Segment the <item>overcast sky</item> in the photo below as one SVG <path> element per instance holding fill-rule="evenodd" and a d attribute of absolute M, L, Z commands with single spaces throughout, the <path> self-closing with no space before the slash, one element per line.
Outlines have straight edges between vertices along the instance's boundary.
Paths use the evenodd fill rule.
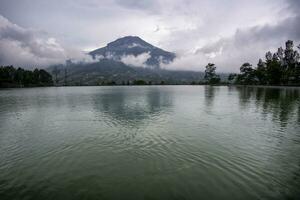
<path fill-rule="evenodd" d="M 205 65 L 209 62 L 215 63 L 221 71 L 226 72 L 237 71 L 243 62 L 249 62 L 256 65 L 259 58 L 264 57 L 265 51 L 274 50 L 283 45 L 287 39 L 293 39 L 297 45 L 300 40 L 300 1 L 296 0 L 173 0 L 29 0 L 0 0 L 0 64 L 12 64 L 24 67 L 35 65 L 41 67 L 56 63 L 63 62 L 66 58 L 81 57 L 81 52 L 104 46 L 117 38 L 129 35 L 137 35 L 148 42 L 165 50 L 175 52 L 178 56 L 174 63 L 164 67 L 172 69 L 182 69 L 203 70 Z"/>

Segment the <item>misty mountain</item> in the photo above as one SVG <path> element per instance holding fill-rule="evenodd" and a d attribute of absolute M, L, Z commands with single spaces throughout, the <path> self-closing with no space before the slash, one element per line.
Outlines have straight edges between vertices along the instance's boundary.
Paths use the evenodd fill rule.
<path fill-rule="evenodd" d="M 105 47 L 97 49 L 89 53 L 94 59 L 94 62 L 89 63 L 81 62 L 77 63 L 70 60 L 66 62 L 66 65 L 60 65 L 52 66 L 47 69 L 56 78 L 54 71 L 58 71 L 58 84 L 61 85 L 65 84 L 70 85 L 103 85 L 111 83 L 118 84 L 132 83 L 138 80 L 142 80 L 148 83 L 155 84 L 159 84 L 163 83 L 170 84 L 189 84 L 193 82 L 200 82 L 203 78 L 203 72 L 185 71 L 179 71 L 165 70 L 160 68 L 160 63 L 169 63 L 173 61 L 176 55 L 174 53 L 168 52 L 154 46 L 135 36 L 128 36 L 116 40 L 110 43 Z M 143 67 L 122 62 L 124 57 L 137 57 L 146 53 L 149 56 L 144 60 Z"/>
<path fill-rule="evenodd" d="M 144 64 L 145 64 L 151 68 L 158 69 L 161 63 L 167 64 L 173 61 L 176 56 L 175 54 L 161 49 L 150 44 L 140 38 L 136 36 L 125 36 L 127 37 L 120 38 L 110 43 L 108 43 L 105 47 L 94 50 L 89 53 L 96 60 L 98 57 L 103 58 L 111 59 L 115 60 L 120 61 L 122 57 L 127 56 L 138 56 L 146 53 L 149 54 L 149 58 L 146 59 Z"/>

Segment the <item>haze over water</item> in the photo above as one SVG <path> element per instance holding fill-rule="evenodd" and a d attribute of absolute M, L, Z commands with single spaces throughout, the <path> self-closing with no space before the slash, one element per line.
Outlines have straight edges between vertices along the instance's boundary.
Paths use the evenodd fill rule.
<path fill-rule="evenodd" d="M 116 86 L 114 87 L 74 87 L 15 89 L 0 90 L 0 199 L 174 199 L 300 199 L 300 88 L 184 86 L 151 86 L 137 87 Z"/>

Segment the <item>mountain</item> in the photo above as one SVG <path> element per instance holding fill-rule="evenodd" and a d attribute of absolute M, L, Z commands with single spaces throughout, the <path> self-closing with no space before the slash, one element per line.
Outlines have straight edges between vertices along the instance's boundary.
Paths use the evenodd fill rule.
<path fill-rule="evenodd" d="M 176 56 L 174 53 L 163 50 L 148 43 L 140 38 L 136 36 L 125 36 L 127 37 L 120 38 L 112 42 L 107 44 L 107 46 L 95 50 L 88 53 L 96 60 L 97 56 L 104 58 L 112 59 L 118 61 L 120 61 L 122 57 L 127 56 L 138 56 L 142 54 L 149 53 L 149 58 L 143 63 L 151 68 L 158 69 L 161 63 L 167 64 L 173 61 Z"/>
<path fill-rule="evenodd" d="M 165 51 L 146 42 L 140 38 L 135 36 L 128 36 L 116 40 L 108 44 L 105 47 L 94 50 L 89 53 L 95 60 L 89 63 L 83 62 L 72 62 L 71 60 L 67 61 L 65 65 L 60 65 L 52 66 L 47 69 L 48 72 L 52 73 L 53 77 L 57 78 L 57 85 L 96 85 L 119 84 L 131 84 L 140 81 L 149 84 L 188 84 L 200 82 L 203 78 L 203 72 L 185 71 L 179 71 L 165 70 L 159 67 L 161 63 L 170 63 L 175 59 L 176 55 L 173 53 Z M 129 56 L 135 56 L 136 57 L 143 54 L 149 54 L 143 61 L 148 67 L 126 64 L 122 62 L 124 57 Z"/>

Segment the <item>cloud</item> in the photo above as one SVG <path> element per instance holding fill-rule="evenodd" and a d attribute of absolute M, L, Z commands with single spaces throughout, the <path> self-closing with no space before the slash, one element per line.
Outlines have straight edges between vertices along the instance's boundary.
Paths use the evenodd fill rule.
<path fill-rule="evenodd" d="M 216 63 L 219 71 L 226 72 L 237 72 L 240 66 L 245 62 L 250 62 L 255 66 L 260 58 L 264 58 L 266 52 L 270 50 L 275 51 L 279 47 L 284 45 L 285 41 L 290 39 L 295 41 L 297 45 L 300 41 L 300 14 L 298 14 L 300 6 L 300 1 L 294 0 L 287 0 L 288 5 L 280 10 L 283 18 L 275 23 L 264 23 L 261 25 L 250 26 L 242 28 L 238 28 L 232 35 L 217 38 L 210 41 L 209 40 L 197 48 L 191 48 L 189 52 L 185 50 L 185 53 L 180 52 L 181 56 L 172 63 L 163 67 L 170 69 L 180 69 L 195 70 L 199 69 L 203 70 L 205 65 L 210 62 Z M 185 33 L 196 35 L 199 30 L 195 30 L 194 33 Z M 182 37 L 181 35 L 176 37 Z"/>
<path fill-rule="evenodd" d="M 236 71 L 240 65 L 244 62 L 250 62 L 255 65 L 256 65 L 259 58 L 264 58 L 265 53 L 270 50 L 275 51 L 279 47 L 284 45 L 285 41 L 290 39 L 295 41 L 296 43 L 300 43 L 300 14 L 283 20 L 279 23 L 275 25 L 256 26 L 244 29 L 238 30 L 236 32 L 232 37 L 222 38 L 197 50 L 197 55 L 207 54 L 205 55 L 223 51 L 212 60 L 217 63 L 222 64 L 223 68 L 223 71 Z M 297 1 L 297 5 L 299 4 Z"/>
<path fill-rule="evenodd" d="M 127 65 L 131 66 L 140 67 L 149 67 L 146 64 L 146 62 L 151 56 L 149 52 L 145 53 L 143 53 L 139 55 L 136 56 L 132 55 L 125 55 L 120 58 L 120 61 Z"/>
<path fill-rule="evenodd" d="M 29 29 L 25 29 L 17 25 L 12 23 L 7 19 L 0 15 L 0 65 L 11 65 L 32 67 L 36 67 L 45 66 L 51 64 L 63 63 L 66 59 L 66 55 L 65 51 L 55 38 L 51 37 L 48 37 L 45 33 Z"/>
<path fill-rule="evenodd" d="M 7 19 L 0 15 L 0 65 L 13 65 L 18 67 L 33 68 L 35 67 L 44 68 L 54 64 L 63 64 L 70 59 L 74 62 L 89 63 L 98 61 L 93 59 L 86 53 L 77 49 L 69 47 L 64 47 L 58 42 L 56 38 L 48 36 L 48 34 L 44 32 L 31 29 L 26 29 L 15 24 L 14 24 Z M 100 59 L 99 57 L 96 59 Z"/>
<path fill-rule="evenodd" d="M 78 49 L 94 49 L 103 46 L 117 38 L 129 35 L 137 35 L 152 44 L 168 51 L 175 52 L 179 57 L 171 64 L 164 67 L 168 68 L 202 70 L 208 62 L 214 62 L 218 67 L 218 71 L 237 71 L 243 62 L 250 62 L 255 65 L 258 59 L 264 56 L 266 51 L 275 49 L 280 46 L 284 45 L 285 40 L 292 39 L 297 44 L 299 40 L 299 4 L 300 0 L 254 0 L 250 1 L 232 0 L 212 0 L 114 0 L 65 0 L 63 5 L 59 0 L 46 1 L 34 0 L 21 1 L 17 0 L 1 0 L 0 13 L 23 27 L 32 27 L 39 30 L 43 30 L 52 35 L 56 42 L 66 52 L 59 54 L 68 57 L 78 57 L 66 47 L 74 47 Z M 26 40 L 27 35 L 8 32 L 6 36 L 17 38 L 16 42 Z M 43 44 L 47 46 L 48 35 L 43 33 L 34 33 L 35 37 L 42 38 Z M 36 56 L 30 60 L 41 60 L 39 47 L 37 51 L 32 50 L 27 52 Z M 51 54 L 47 51 L 43 56 L 48 58 Z M 50 61 L 53 62 L 54 58 L 50 56 Z M 24 30 L 31 32 L 28 28 Z M 55 49 L 52 45 L 51 50 Z"/>
<path fill-rule="evenodd" d="M 160 63 L 161 68 L 169 70 L 186 70 L 199 71 L 203 71 L 203 66 L 200 64 L 199 59 L 200 57 L 194 54 L 186 54 L 184 55 L 177 55 L 173 62 L 168 64 Z"/>
<path fill-rule="evenodd" d="M 124 7 L 129 9 L 133 9 L 145 11 L 154 12 L 156 13 L 160 11 L 160 5 L 159 1 L 151 0 L 125 0 L 127 1 L 121 0 L 115 0 L 116 3 Z"/>

